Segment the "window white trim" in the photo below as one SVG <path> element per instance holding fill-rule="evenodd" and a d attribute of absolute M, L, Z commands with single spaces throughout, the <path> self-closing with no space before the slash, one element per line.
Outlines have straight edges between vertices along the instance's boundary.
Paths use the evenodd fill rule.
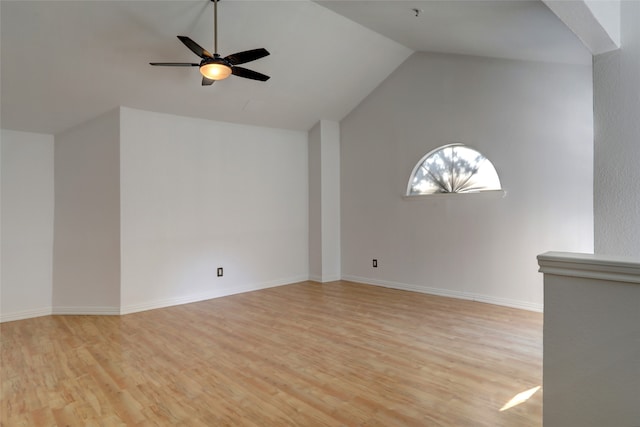
<path fill-rule="evenodd" d="M 503 189 L 501 190 L 486 190 L 474 192 L 458 193 L 439 193 L 425 194 L 407 195 L 403 196 L 403 199 L 411 201 L 420 201 L 431 200 L 440 198 L 457 199 L 478 198 L 493 198 L 497 199 L 506 197 L 507 191 Z"/>

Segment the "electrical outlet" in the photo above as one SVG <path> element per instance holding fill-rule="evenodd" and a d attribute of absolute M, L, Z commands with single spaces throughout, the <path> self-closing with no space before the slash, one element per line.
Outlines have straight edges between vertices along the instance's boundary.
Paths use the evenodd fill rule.
<path fill-rule="evenodd" d="M 372 263 L 372 267 L 375 268 L 379 267 L 378 266 L 378 261 L 377 259 L 373 259 Z"/>
<path fill-rule="evenodd" d="M 222 267 L 218 267 L 217 270 L 217 277 L 222 277 L 223 275 L 223 269 Z"/>

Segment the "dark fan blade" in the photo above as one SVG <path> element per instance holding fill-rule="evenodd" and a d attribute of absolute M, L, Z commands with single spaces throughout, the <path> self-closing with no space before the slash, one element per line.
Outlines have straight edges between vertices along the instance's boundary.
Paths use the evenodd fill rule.
<path fill-rule="evenodd" d="M 211 58 L 214 56 L 188 37 L 184 36 L 177 36 L 180 40 L 184 44 L 193 52 L 197 55 L 202 58 Z"/>
<path fill-rule="evenodd" d="M 270 54 L 267 50 L 263 48 L 248 50 L 246 51 L 235 53 L 224 58 L 233 65 L 237 65 L 242 64 L 256 60 L 264 57 Z"/>
<path fill-rule="evenodd" d="M 202 81 L 202 86 L 206 86 L 211 85 L 216 81 L 203 76 Z"/>
<path fill-rule="evenodd" d="M 267 81 L 270 77 L 252 70 L 240 67 L 234 66 L 232 69 L 232 74 L 241 77 L 262 81 Z"/>
<path fill-rule="evenodd" d="M 193 63 L 158 63 L 152 62 L 154 63 L 150 63 L 150 65 L 157 66 L 170 66 L 189 67 L 198 66 L 201 64 Z"/>

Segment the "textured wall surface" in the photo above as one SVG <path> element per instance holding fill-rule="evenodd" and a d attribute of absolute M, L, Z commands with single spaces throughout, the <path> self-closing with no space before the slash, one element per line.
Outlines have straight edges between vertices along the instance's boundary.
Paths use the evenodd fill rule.
<path fill-rule="evenodd" d="M 622 46 L 620 50 L 597 56 L 594 60 L 594 117 L 595 125 L 594 234 L 594 249 L 599 254 L 640 255 L 640 70 L 640 1 L 622 1 L 621 6 L 621 28 Z"/>

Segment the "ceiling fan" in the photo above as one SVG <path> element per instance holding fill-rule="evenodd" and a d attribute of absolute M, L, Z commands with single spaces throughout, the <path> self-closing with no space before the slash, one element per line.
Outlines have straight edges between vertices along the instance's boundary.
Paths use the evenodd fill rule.
<path fill-rule="evenodd" d="M 199 67 L 199 70 L 202 75 L 202 85 L 207 86 L 212 84 L 217 80 L 221 80 L 228 77 L 232 74 L 239 77 L 262 81 L 267 81 L 270 77 L 261 73 L 246 68 L 240 67 L 238 65 L 250 62 L 264 57 L 270 54 L 266 49 L 262 48 L 249 50 L 236 53 L 223 57 L 218 54 L 217 41 L 217 4 L 219 0 L 211 0 L 214 4 L 214 53 L 212 54 L 188 37 L 177 35 L 178 39 L 190 49 L 194 53 L 202 59 L 199 63 L 175 63 L 151 62 L 150 65 L 155 66 Z"/>

